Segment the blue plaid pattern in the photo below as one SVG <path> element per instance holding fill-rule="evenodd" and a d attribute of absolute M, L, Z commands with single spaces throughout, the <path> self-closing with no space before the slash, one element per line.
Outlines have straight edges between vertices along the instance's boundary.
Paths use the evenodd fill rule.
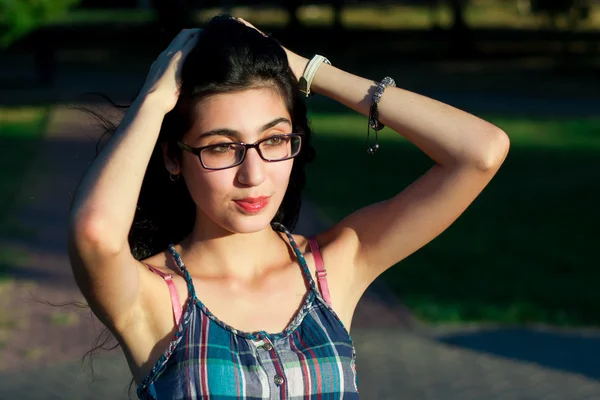
<path fill-rule="evenodd" d="M 189 299 L 184 309 L 184 314 L 174 338 L 150 372 L 137 388 L 139 399 L 183 399 L 244 400 L 277 399 L 301 400 L 358 399 L 357 378 L 355 365 L 356 355 L 350 335 L 334 311 L 324 300 L 316 287 L 303 256 L 288 230 L 281 224 L 273 223 L 274 228 L 285 233 L 300 263 L 302 271 L 310 286 L 302 305 L 291 323 L 281 333 L 271 334 L 264 331 L 248 332 L 237 330 L 218 319 L 196 296 L 192 280 L 181 258 L 172 245 L 168 248 L 188 283 Z"/>

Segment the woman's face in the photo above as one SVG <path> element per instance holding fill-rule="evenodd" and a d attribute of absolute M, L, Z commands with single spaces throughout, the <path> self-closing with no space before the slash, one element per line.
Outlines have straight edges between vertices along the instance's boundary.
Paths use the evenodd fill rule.
<path fill-rule="evenodd" d="M 212 222 L 230 232 L 247 233 L 258 231 L 268 226 L 279 208 L 287 188 L 293 164 L 293 159 L 277 162 L 266 162 L 259 155 L 256 148 L 247 149 L 244 161 L 238 166 L 220 170 L 209 170 L 204 168 L 196 155 L 186 151 L 182 151 L 181 172 L 199 212 L 198 222 L 202 224 Z M 193 147 L 200 147 L 218 143 L 239 142 L 251 144 L 272 135 L 292 133 L 291 117 L 280 94 L 273 88 L 260 88 L 231 93 L 212 95 L 200 102 L 195 108 L 196 118 L 191 130 L 184 135 L 182 142 Z"/>

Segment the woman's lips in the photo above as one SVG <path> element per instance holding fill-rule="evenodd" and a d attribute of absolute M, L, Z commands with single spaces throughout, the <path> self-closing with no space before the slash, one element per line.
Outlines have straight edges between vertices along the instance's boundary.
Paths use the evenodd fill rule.
<path fill-rule="evenodd" d="M 263 209 L 268 205 L 269 201 L 269 197 L 263 196 L 262 197 L 238 199 L 233 201 L 247 213 L 257 213 Z"/>

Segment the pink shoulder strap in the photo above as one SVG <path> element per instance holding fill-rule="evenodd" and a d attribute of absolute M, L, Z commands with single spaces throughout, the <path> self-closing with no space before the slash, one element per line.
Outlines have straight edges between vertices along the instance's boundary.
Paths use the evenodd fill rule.
<path fill-rule="evenodd" d="M 331 302 L 331 298 L 326 277 L 327 273 L 324 267 L 322 257 L 320 252 L 318 243 L 314 237 L 310 237 L 309 240 L 309 245 L 315 261 L 316 269 L 316 274 L 318 281 L 319 286 L 322 296 L 329 306 L 332 306 Z"/>
<path fill-rule="evenodd" d="M 182 308 L 176 288 L 172 279 L 174 277 L 170 274 L 166 274 L 156 268 L 149 265 L 145 264 L 150 270 L 163 278 L 166 282 L 168 286 L 171 298 L 174 315 L 176 325 L 178 326 L 181 319 L 182 313 Z"/>

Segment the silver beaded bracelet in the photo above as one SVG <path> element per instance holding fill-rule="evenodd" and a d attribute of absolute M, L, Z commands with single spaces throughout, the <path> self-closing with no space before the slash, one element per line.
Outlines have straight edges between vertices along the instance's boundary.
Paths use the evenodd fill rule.
<path fill-rule="evenodd" d="M 369 118 L 367 130 L 367 154 L 372 155 L 379 149 L 378 138 L 378 132 L 386 126 L 379 121 L 378 108 L 378 104 L 387 86 L 394 87 L 396 86 L 395 81 L 390 77 L 385 77 L 382 81 L 378 83 L 372 98 L 372 103 L 370 107 Z M 370 128 L 375 131 L 375 144 L 371 147 L 369 147 Z"/>

